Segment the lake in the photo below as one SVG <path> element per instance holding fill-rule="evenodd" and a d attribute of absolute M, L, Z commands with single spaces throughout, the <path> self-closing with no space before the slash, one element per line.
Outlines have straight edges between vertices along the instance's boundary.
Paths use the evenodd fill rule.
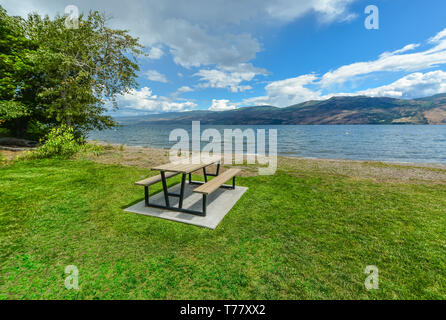
<path fill-rule="evenodd" d="M 277 129 L 278 155 L 307 158 L 345 159 L 356 160 L 370 160 L 396 162 L 434 163 L 446 163 L 446 126 L 412 125 L 372 125 L 302 126 L 298 125 L 288 126 L 261 125 L 257 126 L 236 126 L 218 125 L 214 126 L 202 125 L 201 132 L 209 128 L 217 129 L 223 134 L 223 129 L 234 129 L 239 128 L 243 130 L 250 128 L 255 129 Z M 176 142 L 169 142 L 169 136 L 171 131 L 177 128 L 182 128 L 191 133 L 191 126 L 168 126 L 140 124 L 123 125 L 115 129 L 91 133 L 89 139 L 105 141 L 112 143 L 159 148 L 170 148 Z M 203 145 L 208 143 L 203 141 Z"/>

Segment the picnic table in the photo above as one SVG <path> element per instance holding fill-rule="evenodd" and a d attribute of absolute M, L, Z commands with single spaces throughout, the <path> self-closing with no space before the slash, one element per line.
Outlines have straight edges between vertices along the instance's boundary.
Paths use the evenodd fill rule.
<path fill-rule="evenodd" d="M 211 161 L 198 164 L 169 163 L 151 168 L 155 171 L 159 171 L 159 175 L 134 183 L 140 186 L 144 186 L 145 190 L 145 206 L 186 213 L 201 216 L 206 216 L 207 210 L 207 196 L 219 188 L 235 189 L 235 178 L 241 169 L 232 168 L 220 174 L 221 165 L 219 161 Z M 202 211 L 197 211 L 183 208 L 186 180 L 189 175 L 189 185 L 200 185 L 192 192 L 202 194 Z M 150 203 L 149 186 L 162 181 L 165 205 Z M 167 179 L 171 178 L 178 175 L 182 175 L 180 190 L 179 194 L 169 192 L 167 184 Z M 192 181 L 192 173 L 203 169 L 204 182 L 196 181 Z M 169 197 L 174 197 L 179 198 L 178 207 L 171 206 Z M 213 165 L 217 165 L 216 173 L 208 173 L 207 168 Z M 225 185 L 224 183 L 232 178 L 232 185 Z M 210 182 L 209 177 L 214 177 Z"/>

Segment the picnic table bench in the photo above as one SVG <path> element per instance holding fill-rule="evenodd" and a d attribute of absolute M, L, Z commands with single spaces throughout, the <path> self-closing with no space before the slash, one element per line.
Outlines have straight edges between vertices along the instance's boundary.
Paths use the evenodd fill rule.
<path fill-rule="evenodd" d="M 220 161 L 215 161 L 197 164 L 190 164 L 170 163 L 151 168 L 152 170 L 161 172 L 160 174 L 134 183 L 139 186 L 143 186 L 145 190 L 145 206 L 186 213 L 201 216 L 206 216 L 207 210 L 207 196 L 220 188 L 235 189 L 235 177 L 239 174 L 241 170 L 236 168 L 230 169 L 220 174 Z M 184 194 L 187 174 L 189 177 L 189 185 L 198 185 L 200 186 L 192 191 L 198 193 L 202 195 L 202 211 L 197 211 L 183 208 Z M 165 202 L 165 206 L 156 204 L 150 202 L 149 187 L 159 182 L 162 182 Z M 182 175 L 181 185 L 179 194 L 170 193 L 167 186 L 167 179 L 178 175 Z M 202 169 L 205 182 L 192 181 L 192 173 Z M 169 197 L 175 197 L 179 198 L 178 208 L 170 205 Z M 208 173 L 207 168 L 213 165 L 217 165 L 216 173 Z M 232 179 L 232 185 L 225 185 L 224 183 Z M 215 177 L 209 181 L 208 177 Z"/>

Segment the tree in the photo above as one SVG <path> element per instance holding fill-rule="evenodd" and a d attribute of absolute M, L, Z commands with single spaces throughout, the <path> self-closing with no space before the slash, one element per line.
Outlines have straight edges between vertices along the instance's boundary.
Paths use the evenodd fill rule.
<path fill-rule="evenodd" d="M 18 61 L 26 60 L 26 68 L 6 65 L 3 72 L 10 75 L 5 78 L 7 83 L 0 83 L 0 88 L 6 93 L 1 93 L 0 100 L 6 101 L 0 108 L 0 114 L 8 115 L 19 121 L 21 130 L 15 130 L 17 135 L 23 134 L 31 123 L 36 122 L 50 127 L 62 125 L 73 127 L 77 136 L 84 136 L 89 130 L 109 128 L 115 125 L 113 119 L 105 114 L 107 110 L 117 108 L 117 96 L 128 92 L 137 86 L 136 73 L 139 69 L 136 57 L 144 54 L 138 39 L 130 36 L 126 30 L 115 30 L 108 27 L 105 15 L 95 12 L 80 16 L 78 28 L 70 29 L 65 26 L 66 17 L 57 15 L 54 19 L 33 14 L 24 20 L 7 16 L 2 8 L 1 14 L 8 23 L 2 23 L 2 39 L 3 33 L 13 34 L 4 46 L 18 46 L 22 42 L 31 48 L 5 52 Z M 9 72 L 8 69 L 18 69 L 22 74 L 21 83 L 19 72 Z M 15 21 L 16 25 L 10 28 L 11 21 Z M 5 115 L 4 121 L 11 122 Z"/>
<path fill-rule="evenodd" d="M 66 17 L 58 16 L 53 20 L 48 17 L 41 18 L 38 14 L 30 15 L 27 21 L 27 37 L 36 41 L 40 47 L 28 56 L 35 66 L 35 74 L 44 75 L 36 98 L 45 115 L 50 123 L 65 124 L 74 128 L 77 135 L 84 135 L 88 131 L 94 129 L 102 129 L 111 127 L 116 124 L 111 117 L 103 114 L 107 111 L 107 106 L 117 108 L 116 97 L 137 86 L 136 73 L 139 69 L 135 58 L 143 53 L 142 48 L 137 39 L 130 36 L 127 31 L 110 29 L 106 25 L 107 20 L 105 16 L 97 12 L 91 12 L 86 16 L 79 16 L 79 25 L 77 29 L 70 29 L 65 26 Z"/>
<path fill-rule="evenodd" d="M 30 95 L 32 74 L 32 65 L 27 55 L 35 50 L 36 46 L 32 41 L 23 36 L 24 31 L 23 20 L 17 17 L 9 17 L 4 9 L 0 5 L 0 125 L 4 126 L 12 131 L 15 136 L 22 136 L 24 133 L 25 124 L 30 121 L 32 105 L 27 99 Z"/>

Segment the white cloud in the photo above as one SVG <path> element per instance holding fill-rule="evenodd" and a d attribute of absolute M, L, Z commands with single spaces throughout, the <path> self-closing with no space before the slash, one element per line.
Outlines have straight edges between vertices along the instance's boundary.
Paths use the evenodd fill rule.
<path fill-rule="evenodd" d="M 314 12 L 320 16 L 323 21 L 330 22 L 337 19 L 344 20 L 353 19 L 352 15 L 348 13 L 347 6 L 356 0 L 321 0 L 307 1 L 285 0 L 280 0 L 278 1 L 271 1 L 269 5 L 267 5 L 267 12 L 273 17 L 287 21 L 291 21 L 301 17 L 309 12 Z"/>
<path fill-rule="evenodd" d="M 446 36 L 446 29 L 443 30 L 433 37 L 429 39 L 429 42 L 432 43 L 438 43 L 442 41 L 443 40 L 445 40 Z"/>
<path fill-rule="evenodd" d="M 149 70 L 142 73 L 147 77 L 147 79 L 151 81 L 158 82 L 167 83 L 168 81 L 165 75 L 162 74 L 157 71 L 153 70 Z"/>
<path fill-rule="evenodd" d="M 127 0 L 124 8 L 121 0 L 74 0 L 69 3 L 78 6 L 81 11 L 87 12 L 91 9 L 105 12 L 114 17 L 110 22 L 112 26 L 130 30 L 133 35 L 138 36 L 145 45 L 151 46 L 156 45 L 153 57 L 160 57 L 159 45 L 163 45 L 167 47 L 173 56 L 175 62 L 184 67 L 199 67 L 208 65 L 227 66 L 235 66 L 241 63 L 246 63 L 255 58 L 261 47 L 260 42 L 249 33 L 256 25 L 264 25 L 267 21 L 278 23 L 288 23 L 310 13 L 314 13 L 325 21 L 344 20 L 349 16 L 348 5 L 355 0 L 236 0 L 191 0 L 187 1 L 167 0 Z M 53 15 L 57 12 L 63 13 L 65 7 L 68 3 L 58 0 L 2 0 L 2 4 L 10 13 L 22 15 L 35 11 L 44 14 Z"/>
<path fill-rule="evenodd" d="M 195 90 L 193 89 L 188 86 L 184 86 L 180 87 L 177 91 L 178 93 L 182 93 L 191 92 Z"/>
<path fill-rule="evenodd" d="M 188 111 L 193 109 L 197 106 L 195 103 L 188 101 L 174 101 L 168 98 L 160 96 L 153 95 L 151 89 L 147 87 L 144 87 L 139 90 L 132 90 L 128 93 L 119 97 L 118 102 L 120 108 L 137 110 L 141 111 L 158 112 L 181 111 Z"/>
<path fill-rule="evenodd" d="M 250 87 L 252 86 L 242 85 L 239 84 L 243 81 L 251 81 L 254 75 L 234 73 L 229 73 L 219 70 L 214 69 L 212 70 L 201 70 L 194 75 L 198 76 L 203 82 L 199 84 L 199 87 L 206 88 L 229 88 L 231 92 L 241 92 L 252 88 Z"/>
<path fill-rule="evenodd" d="M 211 107 L 207 110 L 216 111 L 223 111 L 232 110 L 236 108 L 236 106 L 235 104 L 231 104 L 229 100 L 223 100 L 225 99 L 219 100 L 213 99 Z"/>
<path fill-rule="evenodd" d="M 153 60 L 157 60 L 161 58 L 164 54 L 163 50 L 161 48 L 157 47 L 152 47 L 149 52 L 149 54 L 148 58 Z"/>
<path fill-rule="evenodd" d="M 220 36 L 210 35 L 200 28 L 185 21 L 172 20 L 167 27 L 165 42 L 170 47 L 170 51 L 174 58 L 175 63 L 186 68 L 197 67 L 204 65 L 215 65 L 227 66 L 239 64 L 256 58 L 256 53 L 260 51 L 260 43 L 249 34 L 245 33 L 234 35 L 228 35 Z"/>
<path fill-rule="evenodd" d="M 421 45 L 419 44 L 410 44 L 408 45 L 407 45 L 401 49 L 393 51 L 394 52 L 385 52 L 383 53 L 378 57 L 383 58 L 397 54 L 403 53 L 406 52 L 411 51 L 419 47 Z"/>
<path fill-rule="evenodd" d="M 250 64 L 241 64 L 235 67 L 229 67 L 218 69 L 203 69 L 198 71 L 194 76 L 200 77 L 200 81 L 203 81 L 197 86 L 204 88 L 226 88 L 233 92 L 242 92 L 251 89 L 252 87 L 248 85 L 242 85 L 242 82 L 249 81 L 253 80 L 255 76 L 263 74 L 264 75 L 266 74 L 266 70 L 254 67 Z"/>
<path fill-rule="evenodd" d="M 359 62 L 343 66 L 333 71 L 327 72 L 322 78 L 320 83 L 324 87 L 328 87 L 335 84 L 339 84 L 356 79 L 356 77 L 377 72 L 397 72 L 401 71 L 410 72 L 423 70 L 443 64 L 446 64 L 446 29 L 430 39 L 429 43 L 435 46 L 425 51 L 410 53 L 404 53 L 419 46 L 415 44 L 409 45 L 399 50 L 389 53 L 383 53 L 377 60 L 366 62 Z"/>
<path fill-rule="evenodd" d="M 411 44 L 407 45 L 401 49 L 394 51 L 393 54 L 398 54 L 403 53 L 409 51 L 411 51 L 419 47 L 421 45 L 419 44 Z"/>
<path fill-rule="evenodd" d="M 194 89 L 188 86 L 183 86 L 179 88 L 176 91 L 170 95 L 173 97 L 177 97 L 182 94 L 185 93 L 189 92 L 193 92 L 194 90 Z"/>
<path fill-rule="evenodd" d="M 410 44 L 398 50 L 381 54 L 377 60 L 366 62 L 360 62 L 347 65 L 326 73 L 321 77 L 311 74 L 303 75 L 298 77 L 272 82 L 265 87 L 266 95 L 243 100 L 243 105 L 269 105 L 284 107 L 310 100 L 324 99 L 338 95 L 356 95 L 379 96 L 402 98 L 416 98 L 446 92 L 445 81 L 445 72 L 439 70 L 426 73 L 416 72 L 405 76 L 391 84 L 351 93 L 341 93 L 334 91 L 322 95 L 322 91 L 330 89 L 333 85 L 353 80 L 357 77 L 371 74 L 375 72 L 409 72 L 425 70 L 446 63 L 446 28 L 427 41 L 434 46 L 424 51 L 412 53 L 406 53 L 419 48 L 420 44 Z"/>
<path fill-rule="evenodd" d="M 244 100 L 242 104 L 249 105 L 271 105 L 279 107 L 285 107 L 305 101 L 319 99 L 320 97 L 320 92 L 312 90 L 305 86 L 312 85 L 317 80 L 317 76 L 313 74 L 309 74 L 293 78 L 273 82 L 267 85 L 265 88 L 267 95 L 265 96 L 257 97 Z"/>
<path fill-rule="evenodd" d="M 319 100 L 328 99 L 334 96 L 356 96 L 387 97 L 403 99 L 412 99 L 429 96 L 446 92 L 446 72 L 439 70 L 425 73 L 418 72 L 407 75 L 390 84 L 374 88 L 348 93 L 344 93 L 340 92 L 321 95 L 321 91 L 314 91 L 304 87 L 314 82 L 318 78 L 314 75 L 308 75 L 274 82 L 265 87 L 267 94 L 266 96 L 257 97 L 244 100 L 241 104 L 246 105 L 271 105 L 281 107 L 285 107 L 310 100 Z"/>
<path fill-rule="evenodd" d="M 374 97 L 382 97 L 405 98 L 409 99 L 429 96 L 446 92 L 446 72 L 439 70 L 426 73 L 412 73 L 388 85 L 356 92 L 352 94 L 341 93 L 335 94 L 338 95 L 346 96 L 359 95 L 364 95 Z"/>

